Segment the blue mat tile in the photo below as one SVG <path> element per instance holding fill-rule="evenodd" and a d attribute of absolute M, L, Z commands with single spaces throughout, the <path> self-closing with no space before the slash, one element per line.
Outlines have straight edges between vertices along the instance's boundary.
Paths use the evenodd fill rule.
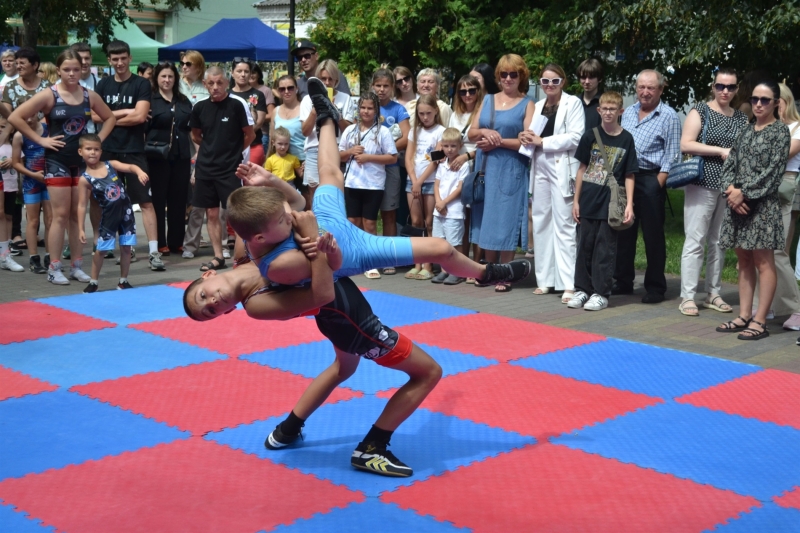
<path fill-rule="evenodd" d="M 513 361 L 512 364 L 616 388 L 663 398 L 671 399 L 761 370 L 758 366 L 729 361 L 665 348 L 616 339 L 609 339 L 578 347 Z"/>
<path fill-rule="evenodd" d="M 552 442 L 606 457 L 686 478 L 705 484 L 766 500 L 800 484 L 800 431 L 792 428 L 669 401 L 668 402 L 634 412 L 572 434 L 554 438 Z"/>
<path fill-rule="evenodd" d="M 370 304 L 374 312 L 380 319 L 383 324 L 393 328 L 447 318 L 472 314 L 476 311 L 388 293 L 373 290 L 369 290 L 363 294 Z"/>
<path fill-rule="evenodd" d="M 162 285 L 144 287 L 121 291 L 113 290 L 99 292 L 91 294 L 79 294 L 39 299 L 36 301 L 85 315 L 122 325 L 153 321 L 186 316 L 182 304 L 183 289 Z"/>
<path fill-rule="evenodd" d="M 327 340 L 245 355 L 240 358 L 307 377 L 314 378 L 332 363 L 335 357 L 331 343 Z M 408 379 L 407 374 L 386 368 L 369 361 L 362 361 L 354 375 L 343 384 L 343 386 L 369 394 L 402 386 Z M 444 376 L 451 375 L 495 364 L 494 360 L 427 345 L 419 346 L 442 366 Z"/>
<path fill-rule="evenodd" d="M 739 519 L 729 521 L 726 525 L 719 526 L 712 531 L 718 533 L 800 533 L 800 510 L 782 507 L 772 503 L 765 503 L 764 507 L 756 508 L 747 513 L 743 513 Z"/>
<path fill-rule="evenodd" d="M 386 405 L 386 401 L 369 395 L 363 398 L 323 406 L 307 421 L 304 431 L 304 440 L 297 446 L 281 450 L 266 450 L 263 444 L 265 438 L 284 417 L 278 417 L 209 434 L 205 437 L 272 461 L 365 493 L 374 496 L 424 479 L 535 442 L 532 438 L 421 409 L 417 411 L 399 427 L 393 436 L 390 449 L 401 460 L 414 469 L 414 476 L 407 478 L 388 478 L 356 470 L 350 464 L 351 453 Z"/>
<path fill-rule="evenodd" d="M 29 473 L 39 473 L 51 468 L 59 468 L 89 460 L 189 437 L 190 434 L 115 407 L 65 391 L 55 391 L 0 402 L 0 418 L 3 422 L 3 430 L 0 436 L 0 478 L 19 477 Z"/>
<path fill-rule="evenodd" d="M 0 530 L 4 533 L 55 533 L 56 531 L 52 526 L 43 526 L 40 519 L 31 519 L 24 513 L 14 511 L 12 507 L 0 504 Z"/>
<path fill-rule="evenodd" d="M 343 509 L 335 509 L 325 514 L 318 514 L 309 519 L 301 519 L 291 525 L 278 527 L 270 531 L 277 533 L 312 533 L 327 532 L 348 533 L 360 533 L 372 531 L 386 533 L 465 533 L 472 530 L 455 527 L 449 523 L 440 522 L 428 516 L 420 516 L 412 511 L 404 510 L 394 504 L 382 503 L 375 499 L 369 499 L 363 503 L 353 503 Z"/>
<path fill-rule="evenodd" d="M 124 327 L 118 327 L 54 337 L 5 346 L 0 353 L 0 364 L 46 381 L 66 387 L 166 369 L 225 358 L 222 354 L 176 341 Z"/>

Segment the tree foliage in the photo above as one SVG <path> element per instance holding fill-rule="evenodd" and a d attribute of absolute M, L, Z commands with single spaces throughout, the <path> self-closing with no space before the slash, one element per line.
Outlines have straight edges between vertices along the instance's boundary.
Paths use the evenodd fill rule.
<path fill-rule="evenodd" d="M 57 43 L 65 40 L 69 31 L 76 31 L 79 39 L 86 40 L 94 31 L 99 42 L 106 45 L 114 37 L 112 28 L 115 23 L 121 24 L 133 23 L 126 13 L 124 9 L 140 9 L 144 7 L 157 5 L 172 8 L 180 5 L 192 10 L 199 8 L 199 0 L 167 0 L 163 1 L 121 0 L 0 0 L 0 33 L 6 41 L 12 34 L 12 29 L 6 20 L 13 17 L 22 18 L 24 27 L 24 44 L 34 46 L 51 42 Z"/>
<path fill-rule="evenodd" d="M 681 105 L 692 95 L 705 95 L 715 66 L 730 65 L 743 72 L 758 68 L 765 69 L 780 78 L 800 72 L 800 54 L 791 48 L 800 40 L 800 0 L 578 0 L 522 0 L 502 3 L 486 0 L 393 0 L 387 3 L 368 0 L 305 0 L 299 11 L 309 13 L 321 4 L 326 5 L 326 17 L 313 29 L 312 37 L 322 48 L 322 53 L 338 59 L 344 68 L 368 74 L 383 63 L 406 66 L 415 71 L 424 67 L 448 69 L 458 73 L 465 72 L 477 62 L 486 61 L 492 64 L 503 54 L 511 52 L 523 55 L 535 77 L 546 62 L 560 63 L 570 74 L 582 60 L 592 56 L 600 57 L 606 65 L 608 86 L 629 91 L 636 73 L 645 68 L 655 68 L 666 74 L 670 84 L 665 98 Z"/>

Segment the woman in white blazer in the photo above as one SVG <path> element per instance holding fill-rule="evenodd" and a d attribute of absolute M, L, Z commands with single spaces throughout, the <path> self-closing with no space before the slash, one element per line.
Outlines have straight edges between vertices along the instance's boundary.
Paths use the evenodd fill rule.
<path fill-rule="evenodd" d="M 573 202 L 575 176 L 579 166 L 574 154 L 585 128 L 585 120 L 583 106 L 579 98 L 562 92 L 567 78 L 565 72 L 558 64 L 547 64 L 541 74 L 540 83 L 547 97 L 537 103 L 530 128 L 520 134 L 520 140 L 531 153 L 530 190 L 533 194 L 532 213 L 535 261 L 535 274 L 538 287 L 534 290 L 534 294 L 547 294 L 552 287 L 557 291 L 564 291 L 561 303 L 567 303 L 574 293 L 574 274 L 576 255 L 576 225 L 571 215 Z"/>

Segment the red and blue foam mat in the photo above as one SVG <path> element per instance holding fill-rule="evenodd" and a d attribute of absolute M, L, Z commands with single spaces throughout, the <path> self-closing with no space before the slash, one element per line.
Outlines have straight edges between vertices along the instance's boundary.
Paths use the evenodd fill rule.
<path fill-rule="evenodd" d="M 800 533 L 800 376 L 747 365 L 370 291 L 366 293 L 384 322 L 407 334 L 441 364 L 444 377 L 423 404 L 393 435 L 390 449 L 416 472 L 410 479 L 384 478 L 351 469 L 349 456 L 406 376 L 366 361 L 305 424 L 303 440 L 285 450 L 266 451 L 263 440 L 286 415 L 314 377 L 334 361 L 332 346 L 320 336 L 312 319 L 258 322 L 239 310 L 211 322 L 197 323 L 183 316 L 180 288 L 158 287 L 4 304 L 0 308 L 4 329 L 0 349 L 0 531 L 77 533 L 206 531 L 231 533 L 331 531 L 434 532 L 645 532 Z"/>

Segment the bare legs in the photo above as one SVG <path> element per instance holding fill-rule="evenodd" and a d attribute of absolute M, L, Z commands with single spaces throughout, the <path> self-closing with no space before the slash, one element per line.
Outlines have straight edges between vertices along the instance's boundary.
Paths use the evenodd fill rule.
<path fill-rule="evenodd" d="M 747 319 L 751 317 L 754 293 L 757 279 L 759 280 L 759 302 L 756 314 L 751 318 L 761 323 L 766 323 L 766 318 L 776 290 L 777 278 L 773 250 L 749 250 L 735 249 L 739 265 L 739 280 L 740 314 L 743 318 Z M 750 327 L 759 331 L 763 329 L 760 325 L 751 323 Z M 756 275 L 756 269 L 758 273 L 758 279 Z"/>

